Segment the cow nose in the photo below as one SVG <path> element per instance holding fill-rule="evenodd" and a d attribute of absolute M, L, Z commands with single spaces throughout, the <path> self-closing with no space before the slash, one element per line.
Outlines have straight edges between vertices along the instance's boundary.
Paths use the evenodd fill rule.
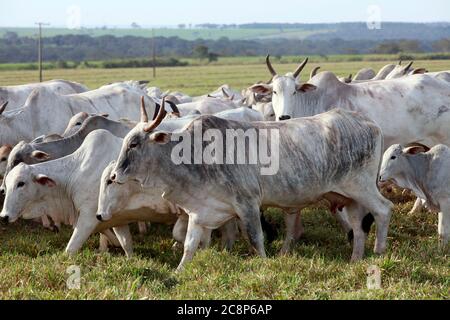
<path fill-rule="evenodd" d="M 291 119 L 291 116 L 287 115 L 284 115 L 278 118 L 280 119 L 278 120 L 282 121 Z"/>
<path fill-rule="evenodd" d="M 114 182 L 116 178 L 116 174 L 114 173 L 110 176 L 110 180 Z"/>
<path fill-rule="evenodd" d="M 103 220 L 101 215 L 99 214 L 97 214 L 96 217 L 98 221 L 102 222 Z"/>
<path fill-rule="evenodd" d="M 3 218 L 2 216 L 2 221 L 5 223 L 9 223 L 9 216 L 4 216 Z"/>

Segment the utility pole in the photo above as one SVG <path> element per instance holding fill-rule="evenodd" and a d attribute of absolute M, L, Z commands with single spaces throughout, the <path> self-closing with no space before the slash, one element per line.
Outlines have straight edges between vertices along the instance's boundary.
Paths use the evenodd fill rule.
<path fill-rule="evenodd" d="M 38 43 L 38 56 L 39 74 L 39 82 L 41 82 L 43 81 L 42 72 L 42 31 L 42 26 L 46 26 L 50 25 L 47 23 L 39 22 L 35 23 L 35 24 L 39 26 Z"/>
<path fill-rule="evenodd" d="M 152 51 L 153 69 L 153 78 L 156 78 L 156 55 L 155 38 L 155 33 L 153 27 L 152 30 Z"/>

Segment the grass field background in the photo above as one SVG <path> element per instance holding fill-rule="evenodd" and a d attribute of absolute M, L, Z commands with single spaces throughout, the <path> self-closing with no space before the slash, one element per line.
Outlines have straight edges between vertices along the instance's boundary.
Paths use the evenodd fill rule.
<path fill-rule="evenodd" d="M 383 256 L 373 255 L 374 231 L 370 234 L 366 247 L 366 258 L 358 263 L 349 263 L 351 248 L 332 215 L 320 207 L 305 210 L 304 218 L 305 234 L 288 255 L 278 256 L 284 232 L 282 214 L 277 210 L 268 210 L 268 220 L 279 227 L 280 235 L 274 243 L 266 246 L 269 258 L 263 259 L 248 254 L 248 245 L 241 239 L 231 253 L 220 251 L 216 240 L 210 249 L 198 252 L 193 261 L 181 274 L 173 273 L 182 255 L 181 249 L 173 250 L 170 227 L 153 225 L 146 236 L 134 236 L 135 256 L 127 260 L 120 249 L 101 254 L 97 252 L 98 236 L 92 236 L 78 256 L 68 257 L 63 252 L 71 234 L 71 229 L 67 227 L 57 234 L 31 222 L 21 221 L 12 225 L 0 225 L 0 299 L 17 298 L 61 299 L 65 298 L 118 299 L 365 299 L 449 299 L 450 277 L 448 249 L 438 249 L 437 226 L 437 215 L 424 212 L 410 216 L 406 215 L 412 205 L 411 201 L 397 203 L 390 227 L 387 253 Z M 243 88 L 260 80 L 269 80 L 269 75 L 264 64 L 231 64 L 157 69 L 157 79 L 152 79 L 150 69 L 106 69 L 49 70 L 44 72 L 45 79 L 63 78 L 81 82 L 92 88 L 114 81 L 133 79 L 150 79 L 152 84 L 166 90 L 179 90 L 192 95 L 204 94 L 226 83 L 237 89 Z M 368 66 L 378 69 L 387 62 L 320 62 L 322 70 L 330 70 L 339 75 L 346 75 Z M 0 71 L 0 85 L 12 85 L 36 81 L 37 71 Z M 81 289 L 70 290 L 66 286 L 67 268 L 72 265 L 80 265 L 82 278 Z M 382 290 L 367 290 L 367 268 L 372 264 L 381 268 Z M 450 61 L 415 61 L 415 67 L 425 67 L 431 70 L 450 70 Z M 296 64 L 274 64 L 279 73 L 295 70 Z M 316 64 L 312 62 L 303 73 L 304 80 Z"/>

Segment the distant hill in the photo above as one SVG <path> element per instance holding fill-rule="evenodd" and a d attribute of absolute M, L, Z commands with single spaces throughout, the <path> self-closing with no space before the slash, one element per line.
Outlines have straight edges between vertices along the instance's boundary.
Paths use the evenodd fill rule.
<path fill-rule="evenodd" d="M 177 37 L 184 40 L 194 40 L 198 39 L 215 40 L 225 37 L 231 40 L 297 39 L 302 40 L 329 40 L 333 39 L 354 40 L 376 40 L 409 39 L 430 41 L 445 38 L 450 38 L 450 23 L 446 22 L 438 23 L 411 23 L 383 22 L 379 30 L 368 30 L 366 23 L 358 22 L 347 23 L 295 24 L 260 23 L 233 25 L 201 24 L 188 29 L 184 24 L 179 28 L 161 28 L 155 29 L 155 35 L 161 37 Z M 59 35 L 88 35 L 94 37 L 112 35 L 117 37 L 132 36 L 150 38 L 153 30 L 146 28 L 85 28 L 78 30 L 48 27 L 44 29 L 43 37 L 53 37 Z M 0 32 L 0 38 L 8 32 L 15 32 L 20 37 L 32 37 L 36 35 L 36 28 L 15 28 L 1 27 Z"/>

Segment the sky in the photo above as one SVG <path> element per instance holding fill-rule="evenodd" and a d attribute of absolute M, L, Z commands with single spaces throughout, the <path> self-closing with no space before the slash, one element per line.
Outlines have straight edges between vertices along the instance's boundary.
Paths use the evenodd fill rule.
<path fill-rule="evenodd" d="M 376 15 L 382 21 L 421 22 L 450 22 L 450 1 L 446 0 L 333 0 L 224 0 L 220 1 L 212 0 L 123 0 L 119 1 L 111 0 L 0 0 L 0 26 L 16 27 L 27 27 L 34 26 L 34 22 L 41 21 L 49 23 L 54 27 L 77 26 L 91 27 L 98 26 L 129 26 L 133 21 L 142 26 L 173 26 L 180 24 L 216 23 L 221 24 L 260 22 L 307 23 L 330 22 L 367 21 Z"/>

